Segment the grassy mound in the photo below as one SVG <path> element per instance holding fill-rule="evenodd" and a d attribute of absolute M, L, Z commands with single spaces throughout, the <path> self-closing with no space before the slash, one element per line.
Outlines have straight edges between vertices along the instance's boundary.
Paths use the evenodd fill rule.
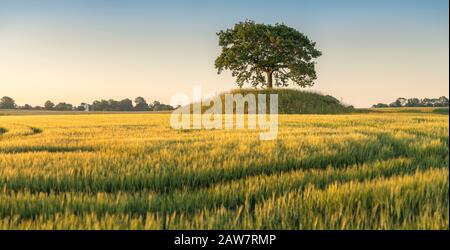
<path fill-rule="evenodd" d="M 225 99 L 225 94 L 240 94 L 244 96 L 248 94 L 254 94 L 256 97 L 256 103 L 258 102 L 257 98 L 258 94 L 267 94 L 267 104 L 269 100 L 269 94 L 278 94 L 278 114 L 335 114 L 356 112 L 357 110 L 350 106 L 345 105 L 335 98 L 329 95 L 324 95 L 312 92 L 289 89 L 256 90 L 254 89 L 235 89 L 228 92 L 226 92 L 219 95 L 223 104 Z M 210 106 L 202 106 L 202 112 L 206 111 Z M 245 113 L 248 111 L 246 106 Z M 268 109 L 269 105 L 266 106 Z"/>

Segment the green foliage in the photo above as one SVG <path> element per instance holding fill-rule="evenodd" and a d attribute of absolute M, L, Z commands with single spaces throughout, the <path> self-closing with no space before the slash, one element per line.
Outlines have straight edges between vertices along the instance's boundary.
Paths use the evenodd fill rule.
<path fill-rule="evenodd" d="M 379 103 L 374 105 L 373 104 L 372 108 L 388 108 L 389 106 L 389 105 L 381 103 Z"/>
<path fill-rule="evenodd" d="M 235 24 L 234 28 L 221 31 L 217 34 L 219 37 L 219 44 L 222 48 L 221 53 L 215 62 L 215 66 L 220 74 L 224 69 L 231 70 L 231 71 L 237 82 L 241 88 L 245 82 L 251 83 L 254 87 L 261 85 L 272 89 L 272 77 L 275 81 L 275 86 L 287 86 L 292 82 L 302 87 L 312 86 L 316 78 L 315 63 L 313 60 L 321 55 L 321 52 L 315 48 L 315 43 L 306 36 L 298 31 L 283 24 L 268 25 L 262 24 L 258 24 L 252 21 L 246 21 Z"/>
<path fill-rule="evenodd" d="M 133 103 L 129 98 L 118 101 L 112 99 L 108 100 L 95 101 L 89 106 L 90 110 L 97 111 L 156 111 L 173 110 L 172 106 L 160 103 L 161 102 L 156 101 L 151 105 L 148 104 L 146 100 L 142 97 L 138 97 L 134 100 L 136 105 L 133 108 Z"/>
<path fill-rule="evenodd" d="M 54 108 L 55 110 L 62 111 L 69 111 L 73 109 L 73 105 L 71 104 L 66 103 L 64 102 L 60 102 L 62 103 L 58 103 Z"/>
<path fill-rule="evenodd" d="M 136 104 L 134 109 L 137 111 L 147 111 L 149 110 L 149 106 L 146 101 L 143 97 L 137 97 L 134 102 L 136 103 L 134 104 Z"/>
<path fill-rule="evenodd" d="M 128 99 L 124 99 L 120 101 L 119 102 L 118 104 L 119 110 L 126 111 L 132 111 L 133 109 L 133 104 L 131 100 L 127 98 Z"/>
<path fill-rule="evenodd" d="M 16 105 L 15 101 L 11 97 L 5 96 L 0 99 L 0 109 L 15 109 L 17 105 Z"/>
<path fill-rule="evenodd" d="M 40 106 L 33 107 L 27 103 L 23 106 L 17 106 L 12 98 L 8 97 L 3 97 L 0 102 L 0 109 L 8 109 L 29 110 L 40 110 L 69 111 L 85 111 L 87 107 L 91 111 L 159 111 L 169 111 L 174 109 L 172 106 L 155 101 L 152 105 L 147 104 L 146 100 L 142 96 L 135 99 L 136 106 L 134 108 L 132 100 L 127 98 L 120 101 L 117 101 L 113 99 L 105 100 L 96 100 L 90 105 L 86 103 L 82 103 L 78 106 L 74 106 L 71 104 L 65 102 L 61 102 L 56 105 L 51 101 L 47 100 L 44 105 L 44 107 L 38 107 Z"/>
<path fill-rule="evenodd" d="M 30 110 L 34 108 L 30 105 L 28 104 L 27 104 L 23 105 L 25 106 L 20 107 L 21 109 Z"/>
<path fill-rule="evenodd" d="M 150 105 L 151 110 L 156 111 L 168 111 L 175 110 L 173 109 L 175 108 L 170 105 L 165 104 L 161 103 L 158 101 L 154 101 L 151 105 L 151 107 Z"/>
<path fill-rule="evenodd" d="M 52 110 L 55 106 L 55 104 L 49 100 L 47 100 L 44 105 L 44 108 L 47 110 Z"/>
<path fill-rule="evenodd" d="M 396 101 L 393 102 L 388 105 L 387 104 L 379 103 L 372 106 L 372 108 L 402 107 L 448 107 L 449 105 L 449 100 L 446 96 L 442 96 L 438 98 L 425 98 L 421 99 L 417 98 L 411 98 L 407 99 L 402 97 L 397 98 Z"/>

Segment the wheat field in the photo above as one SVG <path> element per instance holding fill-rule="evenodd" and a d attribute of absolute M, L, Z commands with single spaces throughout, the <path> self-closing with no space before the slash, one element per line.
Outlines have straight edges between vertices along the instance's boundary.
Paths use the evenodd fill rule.
<path fill-rule="evenodd" d="M 428 112 L 390 112 L 359 114 L 333 115 L 280 115 L 278 139 L 273 141 L 259 141 L 259 130 L 174 130 L 169 127 L 169 114 L 20 115 L 0 116 L 0 229 L 449 229 L 449 116 Z"/>

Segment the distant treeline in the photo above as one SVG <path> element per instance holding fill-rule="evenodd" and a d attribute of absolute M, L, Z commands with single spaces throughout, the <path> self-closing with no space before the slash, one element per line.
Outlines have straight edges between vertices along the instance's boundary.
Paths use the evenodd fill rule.
<path fill-rule="evenodd" d="M 0 99 L 0 109 L 13 109 L 36 110 L 46 110 L 69 111 L 138 111 L 162 111 L 175 110 L 172 106 L 155 101 L 149 105 L 143 97 L 137 97 L 134 101 L 134 106 L 133 101 L 127 98 L 122 100 L 118 101 L 112 99 L 108 100 L 96 100 L 91 104 L 86 103 L 82 103 L 78 106 L 73 105 L 68 103 L 62 102 L 56 104 L 49 100 L 45 102 L 44 106 L 32 106 L 28 104 L 21 106 L 17 105 L 14 99 L 5 95 L 4 97 Z"/>
<path fill-rule="evenodd" d="M 389 104 L 379 103 L 372 106 L 374 108 L 398 107 L 448 107 L 449 105 L 449 100 L 447 97 L 443 96 L 442 97 L 436 98 L 426 98 L 422 99 L 416 98 L 410 98 L 408 99 L 400 97 L 395 101 Z"/>

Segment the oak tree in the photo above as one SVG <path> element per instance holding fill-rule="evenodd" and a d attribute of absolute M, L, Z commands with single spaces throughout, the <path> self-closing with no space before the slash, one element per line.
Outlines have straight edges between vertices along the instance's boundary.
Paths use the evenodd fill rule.
<path fill-rule="evenodd" d="M 223 70 L 230 70 L 235 78 L 238 84 L 241 88 L 246 81 L 256 87 L 261 84 L 264 87 L 271 88 L 274 86 L 288 86 L 291 82 L 302 87 L 312 86 L 317 77 L 315 69 L 315 59 L 321 56 L 321 52 L 315 48 L 315 42 L 311 41 L 308 37 L 296 30 L 283 24 L 268 25 L 256 23 L 252 21 L 246 21 L 235 24 L 234 28 L 221 31 L 217 34 L 219 38 L 219 46 L 221 46 L 221 53 L 215 62 L 215 66 L 218 70 L 219 75 Z"/>

